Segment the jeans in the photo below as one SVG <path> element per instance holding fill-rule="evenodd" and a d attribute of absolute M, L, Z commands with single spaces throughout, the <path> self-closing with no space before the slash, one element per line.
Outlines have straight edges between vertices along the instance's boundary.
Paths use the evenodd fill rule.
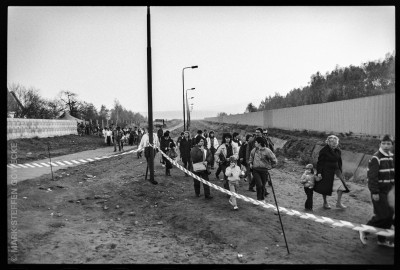
<path fill-rule="evenodd" d="M 114 150 L 115 152 L 117 148 L 117 144 L 120 152 L 121 150 L 121 141 L 120 140 L 116 140 L 115 138 L 114 143 Z"/>
<path fill-rule="evenodd" d="M 194 174 L 207 181 L 209 180 L 207 171 L 201 171 L 197 172 L 194 172 Z M 194 183 L 194 186 L 195 194 L 198 195 L 200 194 L 200 181 L 196 180 L 198 179 L 193 179 Z M 204 193 L 205 197 L 211 196 L 210 195 L 210 187 L 207 185 L 203 183 Z"/>
<path fill-rule="evenodd" d="M 247 173 L 247 178 L 249 185 L 249 190 L 254 188 L 255 186 L 255 181 L 253 176 L 252 178 L 252 172 L 250 171 L 250 167 L 248 163 L 246 167 Z"/>
<path fill-rule="evenodd" d="M 307 196 L 307 199 L 305 203 L 305 209 L 307 209 L 312 210 L 313 208 L 313 189 L 308 187 L 304 187 L 304 190 Z"/>
<path fill-rule="evenodd" d="M 228 179 L 229 183 L 229 188 L 231 192 L 233 192 L 237 193 L 237 190 L 239 186 L 239 181 L 229 181 Z M 235 196 L 231 196 L 230 199 L 231 203 L 232 201 L 233 206 L 237 206 L 236 199 L 236 197 Z"/>
<path fill-rule="evenodd" d="M 266 185 L 268 172 L 266 171 L 264 171 L 253 169 L 253 177 L 255 182 L 257 194 L 257 200 L 264 200 L 265 198 L 265 187 Z"/>

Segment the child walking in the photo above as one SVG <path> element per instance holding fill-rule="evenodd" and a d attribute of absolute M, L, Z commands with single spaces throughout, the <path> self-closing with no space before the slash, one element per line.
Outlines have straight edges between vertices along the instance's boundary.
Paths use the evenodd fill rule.
<path fill-rule="evenodd" d="M 314 173 L 313 165 L 312 164 L 308 164 L 307 166 L 306 164 L 306 169 L 301 178 L 300 181 L 303 185 L 304 186 L 304 190 L 307 196 L 307 199 L 305 203 L 305 210 L 312 211 L 313 211 L 313 190 L 315 182 L 319 180 L 315 174 Z"/>
<path fill-rule="evenodd" d="M 237 164 L 236 158 L 232 155 L 229 159 L 229 163 L 230 163 L 229 167 L 227 167 L 225 171 L 225 175 L 227 176 L 229 185 L 229 188 L 231 192 L 237 192 L 237 190 L 239 186 L 239 182 L 241 174 L 241 170 L 239 166 Z M 238 208 L 235 196 L 232 195 L 229 200 L 229 202 L 234 208 L 232 209 L 237 210 L 238 210 Z"/>

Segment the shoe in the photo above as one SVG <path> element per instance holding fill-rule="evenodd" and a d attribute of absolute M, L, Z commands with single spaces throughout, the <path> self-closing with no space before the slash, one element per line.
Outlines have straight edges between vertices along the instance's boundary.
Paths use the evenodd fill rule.
<path fill-rule="evenodd" d="M 152 181 L 148 180 L 151 181 L 149 182 L 155 185 L 159 184 L 158 183 L 158 182 L 154 180 Z"/>
<path fill-rule="evenodd" d="M 234 210 L 238 210 L 238 206 L 234 206 L 233 210 L 234 208 Z"/>
<path fill-rule="evenodd" d="M 229 203 L 233 206 L 235 207 L 235 206 L 231 200 L 232 199 L 229 199 Z"/>
<path fill-rule="evenodd" d="M 342 204 L 336 204 L 336 208 L 344 209 L 348 207 Z"/>
<path fill-rule="evenodd" d="M 325 209 L 331 209 L 331 206 L 328 204 L 324 204 L 323 207 Z"/>
<path fill-rule="evenodd" d="M 382 246 L 391 247 L 389 248 L 394 248 L 394 242 L 387 240 L 386 240 L 382 242 L 378 240 L 377 243 L 378 245 Z"/>
<path fill-rule="evenodd" d="M 205 196 L 205 199 L 212 199 L 214 197 L 210 195 L 209 196 Z"/>
<path fill-rule="evenodd" d="M 365 233 L 363 231 L 359 231 L 359 237 L 362 244 L 365 245 L 367 244 L 367 239 Z"/>
<path fill-rule="evenodd" d="M 252 192 L 256 192 L 253 188 L 249 188 L 248 191 Z"/>

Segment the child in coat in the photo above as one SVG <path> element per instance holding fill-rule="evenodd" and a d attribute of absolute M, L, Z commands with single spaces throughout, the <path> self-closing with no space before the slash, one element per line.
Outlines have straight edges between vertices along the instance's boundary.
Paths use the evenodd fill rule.
<path fill-rule="evenodd" d="M 226 177 L 228 178 L 229 188 L 231 192 L 233 192 L 237 193 L 237 190 L 239 186 L 239 181 L 240 179 L 243 175 L 240 168 L 237 164 L 237 160 L 234 156 L 230 156 L 229 161 L 230 165 L 226 168 L 225 173 Z M 238 208 L 235 196 L 232 195 L 229 200 L 229 202 L 234 208 L 234 210 L 238 210 Z"/>
<path fill-rule="evenodd" d="M 313 166 L 312 164 L 308 164 L 307 166 L 306 164 L 306 169 L 301 178 L 300 181 L 303 185 L 304 186 L 304 190 L 307 196 L 307 199 L 305 203 L 305 210 L 313 211 L 313 190 L 315 182 L 315 181 L 319 181 L 319 179 L 314 173 Z"/>

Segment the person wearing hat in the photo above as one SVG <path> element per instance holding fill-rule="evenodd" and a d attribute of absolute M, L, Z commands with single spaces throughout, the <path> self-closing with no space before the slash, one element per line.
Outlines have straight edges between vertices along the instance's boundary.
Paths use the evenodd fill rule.
<path fill-rule="evenodd" d="M 168 153 L 169 150 L 172 149 L 174 150 L 175 146 L 175 144 L 171 138 L 170 139 L 169 131 L 165 131 L 163 135 L 163 139 L 161 139 L 160 147 L 161 149 L 164 153 Z M 172 164 L 166 157 L 162 155 L 162 159 L 166 169 L 165 174 L 166 172 L 166 176 L 171 176 L 170 171 L 171 167 L 172 169 Z"/>
<path fill-rule="evenodd" d="M 319 181 L 319 179 L 314 173 L 313 165 L 311 164 L 307 164 L 305 168 L 305 171 L 302 176 L 299 183 L 303 184 L 305 193 L 306 193 L 307 199 L 305 203 L 305 210 L 312 211 L 313 211 L 313 190 L 315 182 L 315 181 Z"/>
<path fill-rule="evenodd" d="M 395 181 L 394 154 L 390 151 L 393 146 L 393 139 L 391 135 L 387 134 L 381 138 L 379 150 L 373 154 L 368 164 L 368 170 L 367 175 L 368 181 L 368 185 L 371 195 L 374 216 L 365 224 L 367 225 L 384 229 L 390 229 L 394 223 L 394 212 L 392 207 L 390 207 L 388 200 L 388 193 L 395 187 Z M 377 245 L 394 248 L 394 242 L 389 240 L 385 236 L 379 235 L 377 237 Z M 359 231 L 360 239 L 363 244 L 366 244 L 366 233 Z"/>

